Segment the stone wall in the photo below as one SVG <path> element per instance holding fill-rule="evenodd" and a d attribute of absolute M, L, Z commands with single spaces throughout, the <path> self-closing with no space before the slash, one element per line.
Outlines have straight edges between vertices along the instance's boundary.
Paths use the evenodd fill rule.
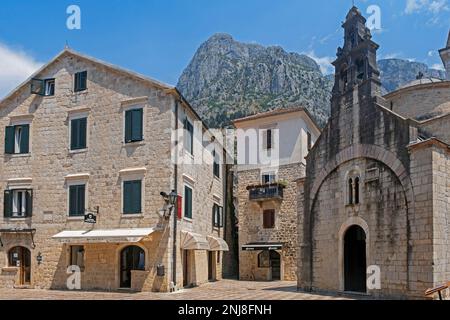
<path fill-rule="evenodd" d="M 139 280 L 133 285 L 144 290 L 167 291 L 171 280 L 172 252 L 172 222 L 162 220 L 158 214 L 164 203 L 160 191 L 171 192 L 174 184 L 174 167 L 172 161 L 172 132 L 176 97 L 165 90 L 158 84 L 116 70 L 67 52 L 46 68 L 39 77 L 56 79 L 55 96 L 45 97 L 30 95 L 30 87 L 26 86 L 0 106 L 0 141 L 4 141 L 5 127 L 18 120 L 30 119 L 30 155 L 4 155 L 3 146 L 0 155 L 0 177 L 1 199 L 10 179 L 29 179 L 33 190 L 33 217 L 26 219 L 6 219 L 0 214 L 0 228 L 36 228 L 35 249 L 29 235 L 6 234 L 1 236 L 5 245 L 0 250 L 0 267 L 7 267 L 7 253 L 11 247 L 18 245 L 31 249 L 32 272 L 31 279 L 33 287 L 46 288 L 64 287 L 67 277 L 66 246 L 50 238 L 63 230 L 85 230 L 92 227 L 85 224 L 82 219 L 68 217 L 68 175 L 84 174 L 87 178 L 87 208 L 101 207 L 95 229 L 140 228 L 161 227 L 153 235 L 153 241 L 142 244 L 149 250 L 147 272 L 137 274 Z M 185 172 L 196 179 L 194 194 L 195 209 L 193 222 L 179 221 L 178 234 L 185 229 L 206 235 L 222 236 L 218 230 L 212 230 L 212 205 L 215 194 L 223 201 L 223 180 L 212 178 L 212 165 L 187 166 L 179 168 L 179 185 Z M 117 245 L 86 245 L 86 270 L 83 274 L 83 285 L 87 288 L 116 289 L 118 276 Z M 122 176 L 119 171 L 134 168 L 145 168 L 143 175 L 143 215 L 128 216 L 122 215 Z M 124 109 L 132 104 L 144 107 L 144 142 L 124 145 Z M 76 152 L 69 151 L 69 116 L 80 112 L 88 114 L 88 129 L 87 150 Z M 73 73 L 88 70 L 87 91 L 73 93 Z M 157 264 L 163 264 L 166 268 L 166 276 L 162 279 L 154 279 Z M 9 281 L 6 269 L 1 272 L 0 282 Z M 181 259 L 177 261 L 177 272 L 182 275 Z M 38 266 L 36 256 L 42 254 L 43 262 Z M 180 104 L 180 109 L 185 110 L 197 119 L 188 108 Z M 0 212 L 3 212 L 3 200 L 0 201 Z"/>
<path fill-rule="evenodd" d="M 248 252 L 242 251 L 242 246 L 249 243 L 262 242 L 283 243 L 283 249 L 279 252 L 281 255 L 281 271 L 283 280 L 297 280 L 297 272 L 298 233 L 297 224 L 297 191 L 296 180 L 304 176 L 304 165 L 300 164 L 293 164 L 291 165 L 281 166 L 278 170 L 278 179 L 287 181 L 287 186 L 284 192 L 282 201 L 270 201 L 260 204 L 249 201 L 249 192 L 246 188 L 250 185 L 254 185 L 260 183 L 261 179 L 261 170 L 255 170 L 241 171 L 237 172 L 238 181 L 236 195 L 238 199 L 239 233 L 239 268 L 241 280 L 268 280 L 268 270 L 258 268 L 258 263 L 257 256 L 259 252 Z M 276 215 L 274 229 L 263 229 L 263 210 L 267 209 L 275 209 Z"/>

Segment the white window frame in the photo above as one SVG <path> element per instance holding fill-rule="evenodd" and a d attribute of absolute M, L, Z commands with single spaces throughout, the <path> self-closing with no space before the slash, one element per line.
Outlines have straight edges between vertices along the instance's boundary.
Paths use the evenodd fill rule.
<path fill-rule="evenodd" d="M 22 189 L 16 189 L 12 190 L 12 198 L 13 196 L 12 203 L 12 218 L 26 218 L 26 210 L 27 206 L 26 199 L 26 190 Z M 22 203 L 21 208 L 21 215 L 18 215 L 18 210 L 19 194 L 21 192 L 21 198 Z"/>

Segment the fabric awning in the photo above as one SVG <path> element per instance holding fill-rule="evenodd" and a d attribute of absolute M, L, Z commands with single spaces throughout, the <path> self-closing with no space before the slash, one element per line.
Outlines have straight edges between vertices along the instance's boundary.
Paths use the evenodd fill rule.
<path fill-rule="evenodd" d="M 209 251 L 229 251 L 229 247 L 225 240 L 221 238 L 211 237 L 213 236 L 208 236 L 207 239 L 209 243 L 210 248 Z"/>
<path fill-rule="evenodd" d="M 181 248 L 184 250 L 210 250 L 209 242 L 208 241 L 205 236 L 199 234 L 183 231 L 182 230 L 181 237 Z"/>
<path fill-rule="evenodd" d="M 153 233 L 156 230 L 153 228 L 144 228 L 140 229 L 136 228 L 137 229 L 118 229 L 102 230 L 80 231 L 64 231 L 57 234 L 52 237 L 54 239 L 64 243 L 135 243 L 139 242 Z"/>
<path fill-rule="evenodd" d="M 270 250 L 280 250 L 283 248 L 283 244 L 279 243 L 249 243 L 251 244 L 244 245 L 242 246 L 242 250 L 247 251 Z"/>

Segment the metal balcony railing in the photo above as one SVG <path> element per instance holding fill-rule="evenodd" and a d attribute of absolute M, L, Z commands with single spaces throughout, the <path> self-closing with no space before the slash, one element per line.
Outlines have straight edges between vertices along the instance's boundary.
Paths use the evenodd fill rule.
<path fill-rule="evenodd" d="M 250 186 L 247 188 L 249 191 L 249 200 L 251 201 L 255 201 L 278 200 L 282 200 L 283 198 L 283 191 L 285 187 L 285 186 L 278 183 L 274 183 L 276 184 L 270 184 L 258 186 Z"/>

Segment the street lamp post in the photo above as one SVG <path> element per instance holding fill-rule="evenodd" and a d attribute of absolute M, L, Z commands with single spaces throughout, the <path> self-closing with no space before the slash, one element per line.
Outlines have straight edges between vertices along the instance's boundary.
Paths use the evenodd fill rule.
<path fill-rule="evenodd" d="M 168 197 L 169 199 L 169 203 L 171 204 L 173 212 L 173 252 L 172 277 L 172 281 L 174 286 L 174 290 L 177 286 L 177 247 L 176 243 L 177 235 L 177 226 L 178 204 L 178 195 L 176 191 L 172 190 Z"/>

